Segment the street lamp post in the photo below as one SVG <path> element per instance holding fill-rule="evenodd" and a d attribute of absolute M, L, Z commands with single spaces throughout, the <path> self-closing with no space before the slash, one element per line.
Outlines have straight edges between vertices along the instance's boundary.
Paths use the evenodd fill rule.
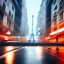
<path fill-rule="evenodd" d="M 56 41 L 58 44 L 58 36 L 56 34 Z"/>

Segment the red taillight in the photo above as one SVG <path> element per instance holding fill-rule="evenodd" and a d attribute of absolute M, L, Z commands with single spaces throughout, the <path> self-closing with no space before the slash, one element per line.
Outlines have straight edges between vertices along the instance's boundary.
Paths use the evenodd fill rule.
<path fill-rule="evenodd" d="M 3 35 L 0 35 L 0 40 L 8 40 L 8 37 Z"/>

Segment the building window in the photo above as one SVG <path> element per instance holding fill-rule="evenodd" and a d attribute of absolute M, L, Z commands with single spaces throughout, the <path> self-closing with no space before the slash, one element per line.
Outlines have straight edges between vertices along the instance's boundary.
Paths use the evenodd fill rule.
<path fill-rule="evenodd" d="M 9 24 L 8 19 L 7 17 L 7 26 Z"/>
<path fill-rule="evenodd" d="M 53 2 L 53 6 L 56 2 L 56 0 L 54 0 Z"/>
<path fill-rule="evenodd" d="M 6 6 L 4 2 L 3 3 L 3 8 L 5 12 L 5 10 Z"/>
<path fill-rule="evenodd" d="M 54 9 L 55 11 L 57 8 L 57 4 Z"/>
<path fill-rule="evenodd" d="M 11 17 L 11 12 L 9 10 L 9 17 Z"/>
<path fill-rule="evenodd" d="M 9 21 L 9 27 L 11 27 L 11 21 Z"/>
<path fill-rule="evenodd" d="M 9 24 L 7 19 L 7 26 Z"/>
<path fill-rule="evenodd" d="M 60 20 L 64 19 L 63 18 L 63 12 L 61 12 L 60 15 Z"/>
<path fill-rule="evenodd" d="M 12 9 L 14 12 L 14 6 L 12 4 Z"/>
<path fill-rule="evenodd" d="M 59 9 L 60 9 L 64 8 L 64 0 L 61 0 L 59 4 Z"/>
<path fill-rule="evenodd" d="M 13 18 L 13 13 L 12 15 L 12 20 Z"/>
<path fill-rule="evenodd" d="M 4 1 L 7 2 L 7 0 Z"/>
<path fill-rule="evenodd" d="M 59 4 L 60 6 L 63 2 L 63 0 L 61 0 Z"/>
<path fill-rule="evenodd" d="M 53 15 L 53 19 L 54 18 L 57 16 L 57 12 L 56 11 Z"/>
<path fill-rule="evenodd" d="M 7 24 L 10 28 L 11 26 L 11 20 L 10 22 L 9 18 L 7 18 Z"/>
<path fill-rule="evenodd" d="M 56 25 L 57 17 L 55 17 L 54 20 L 54 25 Z"/>

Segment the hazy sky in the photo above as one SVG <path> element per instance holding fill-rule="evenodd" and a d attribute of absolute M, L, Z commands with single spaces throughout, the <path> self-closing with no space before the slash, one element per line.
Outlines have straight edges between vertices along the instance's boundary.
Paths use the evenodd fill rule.
<path fill-rule="evenodd" d="M 26 4 L 28 16 L 28 21 L 30 31 L 29 29 L 30 34 L 31 33 L 32 23 L 32 15 L 34 15 L 34 20 L 33 18 L 34 26 L 34 32 L 35 34 L 35 30 L 37 22 L 37 18 L 39 10 L 40 10 L 41 0 L 26 0 Z"/>

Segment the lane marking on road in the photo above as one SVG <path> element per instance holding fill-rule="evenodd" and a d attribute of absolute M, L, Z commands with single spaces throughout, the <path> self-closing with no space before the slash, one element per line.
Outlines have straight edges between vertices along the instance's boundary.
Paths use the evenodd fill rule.
<path fill-rule="evenodd" d="M 13 52 L 13 53 L 21 49 L 26 48 L 24 47 L 20 48 L 19 48 L 15 50 L 5 53 L 4 54 L 0 56 L 0 59 L 4 58 L 4 56 L 5 58 L 7 54 L 11 52 Z"/>

